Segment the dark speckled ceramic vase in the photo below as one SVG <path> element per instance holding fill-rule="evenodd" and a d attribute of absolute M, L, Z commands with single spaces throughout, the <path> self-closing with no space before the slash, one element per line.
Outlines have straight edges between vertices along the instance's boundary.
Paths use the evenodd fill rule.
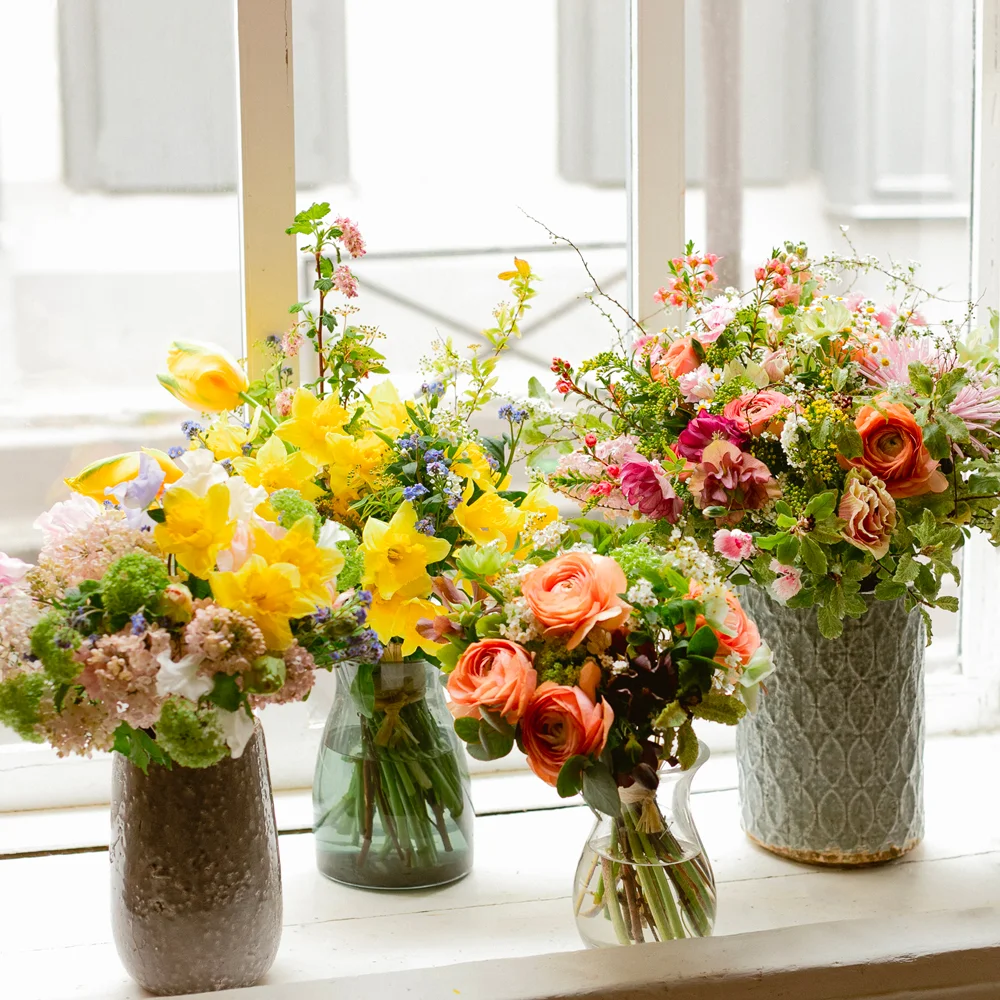
<path fill-rule="evenodd" d="M 907 613 L 902 600 L 881 602 L 867 595 L 868 612 L 859 619 L 845 619 L 842 637 L 827 641 L 818 630 L 815 610 L 783 608 L 758 587 L 748 586 L 741 593 L 742 604 L 774 651 L 775 671 L 766 681 L 758 713 L 743 718 L 736 733 L 742 827 L 753 841 L 777 854 L 811 864 L 856 866 L 887 861 L 902 856 L 918 844 L 923 836 L 924 628 L 917 610 Z"/>
<path fill-rule="evenodd" d="M 279 945 L 282 922 L 281 882 L 276 825 L 264 737 L 259 725 L 242 755 L 203 769 L 150 765 L 148 775 L 116 753 L 113 766 L 111 864 L 113 933 L 119 956 L 129 974 L 148 991 L 160 995 L 179 995 L 248 986 L 258 982 L 272 965 Z"/>

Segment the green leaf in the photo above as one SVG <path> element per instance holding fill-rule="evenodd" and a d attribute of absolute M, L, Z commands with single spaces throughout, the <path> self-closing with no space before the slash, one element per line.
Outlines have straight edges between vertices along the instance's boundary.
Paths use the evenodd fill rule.
<path fill-rule="evenodd" d="M 934 391 L 934 378 L 927 366 L 920 362 L 911 362 L 908 367 L 911 386 L 920 394 L 924 396 L 931 396 Z"/>
<path fill-rule="evenodd" d="M 900 558 L 896 572 L 893 577 L 893 581 L 897 583 L 904 584 L 914 582 L 918 577 L 920 570 L 920 564 L 917 562 L 912 553 L 906 552 Z"/>
<path fill-rule="evenodd" d="M 582 755 L 575 755 L 567 759 L 560 770 L 557 780 L 556 788 L 560 798 L 569 798 L 581 792 L 584 771 L 591 765 L 590 759 Z"/>
<path fill-rule="evenodd" d="M 480 711 L 483 720 L 493 728 L 498 733 L 513 740 L 515 733 L 514 727 L 499 713 L 491 711 L 481 706 Z"/>
<path fill-rule="evenodd" d="M 688 655 L 701 656 L 710 659 L 715 656 L 718 649 L 719 641 L 714 631 L 707 625 L 702 625 L 694 634 L 688 642 Z"/>
<path fill-rule="evenodd" d="M 825 552 L 809 535 L 803 535 L 800 540 L 800 552 L 804 564 L 817 576 L 824 576 L 827 571 L 827 558 Z"/>
<path fill-rule="evenodd" d="M 147 774 L 150 761 L 170 769 L 172 764 L 168 754 L 144 731 L 135 728 L 122 721 L 115 730 L 112 750 L 121 754 Z"/>
<path fill-rule="evenodd" d="M 548 401 L 550 397 L 548 391 L 540 380 L 536 377 L 531 377 L 528 384 L 529 390 L 529 397 Z"/>
<path fill-rule="evenodd" d="M 500 635 L 499 626 L 505 622 L 505 615 L 501 612 L 495 613 L 483 616 L 477 619 L 476 624 L 476 633 L 480 638 L 497 637 Z"/>
<path fill-rule="evenodd" d="M 655 730 L 661 731 L 678 728 L 686 722 L 688 718 L 688 714 L 678 701 L 675 700 L 666 706 L 653 721 L 652 725 Z"/>
<path fill-rule="evenodd" d="M 834 428 L 833 439 L 840 454 L 849 459 L 862 457 L 863 453 L 863 443 L 859 432 L 853 423 L 848 421 L 837 423 Z"/>
<path fill-rule="evenodd" d="M 879 600 L 892 600 L 897 599 L 905 595 L 907 588 L 903 583 L 896 582 L 893 580 L 882 580 L 876 586 L 874 592 L 875 598 Z"/>
<path fill-rule="evenodd" d="M 701 702 L 692 709 L 695 717 L 727 725 L 736 725 L 745 714 L 747 710 L 745 704 L 737 698 L 716 692 L 709 692 L 703 696 Z"/>
<path fill-rule="evenodd" d="M 166 519 L 166 515 L 163 509 L 158 508 L 156 509 L 148 509 L 146 512 L 150 519 L 157 523 L 164 523 Z"/>
<path fill-rule="evenodd" d="M 950 444 L 947 436 L 942 426 L 937 423 L 931 423 L 924 427 L 923 432 L 924 444 L 932 458 L 940 461 L 948 456 L 950 452 Z"/>
<path fill-rule="evenodd" d="M 790 535 L 786 535 L 784 539 L 778 544 L 775 550 L 775 555 L 781 565 L 793 566 L 799 553 L 800 547 L 799 539 L 795 536 Z"/>
<path fill-rule="evenodd" d="M 831 490 L 814 495 L 809 501 L 805 509 L 805 515 L 814 517 L 817 520 L 823 520 L 831 516 L 835 510 L 837 498 L 837 492 Z"/>
<path fill-rule="evenodd" d="M 456 733 L 465 743 L 477 743 L 479 740 L 479 720 L 469 717 L 463 717 L 455 720 L 454 727 Z"/>
<path fill-rule="evenodd" d="M 820 631 L 823 636 L 828 639 L 834 639 L 839 637 L 843 631 L 843 625 L 841 620 L 834 609 L 830 604 L 817 606 L 817 623 Z"/>
<path fill-rule="evenodd" d="M 500 733 L 485 720 L 481 720 L 479 726 L 479 742 L 469 744 L 467 749 L 471 756 L 482 761 L 492 761 L 503 757 L 510 753 L 513 747 L 513 739 Z"/>
<path fill-rule="evenodd" d="M 620 801 L 617 785 L 614 778 L 606 765 L 602 763 L 598 763 L 586 770 L 582 777 L 582 790 L 584 799 L 594 810 L 608 816 L 615 817 L 620 816 Z"/>
<path fill-rule="evenodd" d="M 955 596 L 946 595 L 938 598 L 936 603 L 937 607 L 953 612 L 957 612 L 959 609 L 959 599 Z"/>
<path fill-rule="evenodd" d="M 221 672 L 216 672 L 213 678 L 213 687 L 207 697 L 212 703 L 226 711 L 234 712 L 239 708 L 242 698 L 242 693 L 235 676 Z"/>

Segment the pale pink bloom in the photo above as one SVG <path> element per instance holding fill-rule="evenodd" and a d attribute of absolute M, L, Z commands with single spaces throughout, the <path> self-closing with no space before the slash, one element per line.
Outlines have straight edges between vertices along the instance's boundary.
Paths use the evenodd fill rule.
<path fill-rule="evenodd" d="M 773 558 L 769 568 L 779 576 L 771 583 L 770 588 L 774 597 L 783 604 L 800 592 L 802 586 L 801 582 L 802 570 L 781 564 Z"/>
<path fill-rule="evenodd" d="M 713 537 L 715 551 L 731 562 L 737 563 L 752 556 L 755 552 L 753 537 L 750 533 L 737 529 L 730 530 L 723 528 L 715 532 Z"/>
<path fill-rule="evenodd" d="M 719 383 L 712 368 L 705 363 L 692 371 L 680 376 L 677 381 L 686 402 L 695 403 L 701 401 L 710 401 L 714 396 L 716 388 Z"/>
<path fill-rule="evenodd" d="M 627 458 L 621 467 L 621 491 L 630 505 L 646 516 L 654 520 L 665 519 L 674 524 L 679 518 L 684 504 L 674 490 L 659 462 L 649 460 L 636 453 Z"/>
<path fill-rule="evenodd" d="M 887 388 L 893 385 L 908 385 L 910 380 L 909 365 L 914 362 L 921 362 L 934 372 L 942 372 L 942 364 L 937 345 L 931 337 L 915 338 L 907 337 L 882 336 L 874 339 L 858 360 L 866 377 L 874 384 Z"/>
<path fill-rule="evenodd" d="M 0 591 L 6 587 L 16 586 L 22 582 L 29 570 L 33 568 L 32 564 L 26 562 L 18 558 L 9 556 L 5 552 L 0 552 Z"/>
<path fill-rule="evenodd" d="M 352 220 L 346 217 L 338 217 L 333 224 L 342 230 L 342 234 L 340 238 L 343 245 L 352 258 L 359 258 L 365 255 L 366 251 L 365 242 L 361 235 L 357 226 Z"/>
<path fill-rule="evenodd" d="M 694 334 L 695 338 L 704 345 L 714 343 L 735 318 L 735 311 L 730 303 L 724 299 L 715 303 L 699 317 L 705 325 L 705 329 Z"/>
<path fill-rule="evenodd" d="M 993 437 L 1000 437 L 996 429 L 1000 421 L 1000 386 L 972 382 L 962 387 L 949 408 L 949 412 L 963 421 L 971 432 L 981 432 Z M 972 436 L 969 442 L 983 457 L 988 457 L 989 451 L 983 443 Z"/>
<path fill-rule="evenodd" d="M 252 525 L 265 531 L 278 541 L 287 533 L 287 529 L 278 524 L 253 515 L 248 521 L 241 521 L 237 524 L 231 544 L 217 556 L 217 568 L 223 572 L 238 572 L 254 552 Z"/>
<path fill-rule="evenodd" d="M 654 364 L 658 362 L 662 357 L 663 351 L 663 347 L 661 339 L 658 335 L 643 335 L 635 340 L 633 347 L 634 354 L 644 359 L 647 358 Z"/>
<path fill-rule="evenodd" d="M 852 293 L 846 297 L 845 303 L 850 312 L 854 313 L 858 312 L 861 306 L 866 300 L 866 296 L 862 293 Z"/>
<path fill-rule="evenodd" d="M 304 335 L 297 327 L 285 332 L 282 338 L 281 345 L 282 352 L 288 357 L 296 357 L 304 339 Z"/>
<path fill-rule="evenodd" d="M 787 353 L 783 347 L 776 350 L 766 352 L 761 363 L 763 369 L 771 383 L 775 383 L 784 379 L 792 369 Z"/>
<path fill-rule="evenodd" d="M 292 388 L 287 388 L 280 391 L 277 395 L 275 401 L 275 407 L 279 416 L 285 417 L 289 415 L 291 411 L 294 392 Z"/>
<path fill-rule="evenodd" d="M 55 503 L 49 510 L 40 515 L 33 523 L 33 527 L 42 531 L 43 537 L 43 546 L 58 544 L 70 534 L 84 530 L 101 513 L 101 505 L 92 498 L 75 493 L 68 500 Z"/>
<path fill-rule="evenodd" d="M 621 465 L 627 457 L 636 452 L 638 441 L 636 437 L 629 435 L 623 435 L 616 438 L 599 442 L 594 449 L 596 457 L 609 465 Z"/>
<path fill-rule="evenodd" d="M 348 298 L 352 298 L 358 296 L 358 287 L 356 278 L 347 265 L 340 265 L 334 271 L 332 279 L 334 289 Z"/>

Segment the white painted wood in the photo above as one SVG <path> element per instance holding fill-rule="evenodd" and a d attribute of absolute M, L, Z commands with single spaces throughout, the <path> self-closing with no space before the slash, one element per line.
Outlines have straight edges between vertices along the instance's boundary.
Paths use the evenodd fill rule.
<path fill-rule="evenodd" d="M 641 320 L 655 316 L 660 311 L 652 297 L 665 278 L 667 261 L 682 251 L 684 243 L 685 116 L 684 111 L 684 0 L 630 0 L 630 135 L 628 184 L 629 305 L 632 315 Z"/>
<path fill-rule="evenodd" d="M 239 101 L 238 163 L 245 350 L 251 379 L 264 373 L 266 357 L 259 346 L 270 334 L 281 334 L 289 325 L 288 308 L 298 297 L 295 241 L 284 233 L 295 213 L 294 123 L 291 0 L 236 0 Z"/>
<path fill-rule="evenodd" d="M 311 834 L 281 837 L 286 923 L 281 950 L 267 982 L 272 985 L 476 961 L 579 952 L 580 943 L 571 914 L 569 893 L 577 856 L 592 823 L 587 809 L 578 807 L 488 816 L 477 820 L 476 864 L 469 879 L 442 890 L 393 894 L 355 891 L 326 881 L 315 870 Z M 692 806 L 720 884 L 718 933 L 721 937 L 828 921 L 924 916 L 916 921 L 957 948 L 969 930 L 955 910 L 995 905 L 1000 898 L 1000 801 L 981 792 L 982 762 L 993 761 L 1000 750 L 1000 736 L 932 741 L 927 754 L 928 828 L 926 843 L 901 863 L 863 871 L 825 871 L 799 866 L 754 848 L 739 831 L 736 795 L 731 791 L 697 793 Z M 112 945 L 107 907 L 108 869 L 106 852 L 0 861 L 0 884 L 17 905 L 0 907 L 0 949 L 5 986 L 17 1000 L 135 1000 L 142 995 L 121 971 Z M 734 963 L 759 954 L 764 938 L 751 944 L 735 941 L 725 953 Z M 838 928 L 832 939 L 839 944 L 856 940 L 850 927 Z M 291 992 L 260 992 L 254 1000 L 304 996 Z M 517 804 L 520 793 L 510 788 L 506 805 Z M 504 792 L 492 791 L 494 805 L 502 805 Z"/>

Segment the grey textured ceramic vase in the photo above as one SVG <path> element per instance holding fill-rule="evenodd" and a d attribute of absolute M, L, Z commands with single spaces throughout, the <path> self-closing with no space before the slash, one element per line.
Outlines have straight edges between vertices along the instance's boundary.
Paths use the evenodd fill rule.
<path fill-rule="evenodd" d="M 264 737 L 259 726 L 239 759 L 226 758 L 212 767 L 201 769 L 150 765 L 148 775 L 117 753 L 113 766 L 111 866 L 113 932 L 119 956 L 129 974 L 144 988 L 159 995 L 197 993 L 252 985 L 262 978 L 276 957 L 282 926 L 281 880 L 275 819 Z"/>
<path fill-rule="evenodd" d="M 752 586 L 743 589 L 741 602 L 774 652 L 775 672 L 766 681 L 758 712 L 742 720 L 736 732 L 742 826 L 751 839 L 774 853 L 813 864 L 860 865 L 892 860 L 911 850 L 923 837 L 924 627 L 918 612 L 905 613 L 902 600 L 887 602 L 866 598 L 870 611 L 859 620 L 845 619 L 842 638 L 827 641 L 819 632 L 814 609 L 786 609 L 760 589 Z"/>

